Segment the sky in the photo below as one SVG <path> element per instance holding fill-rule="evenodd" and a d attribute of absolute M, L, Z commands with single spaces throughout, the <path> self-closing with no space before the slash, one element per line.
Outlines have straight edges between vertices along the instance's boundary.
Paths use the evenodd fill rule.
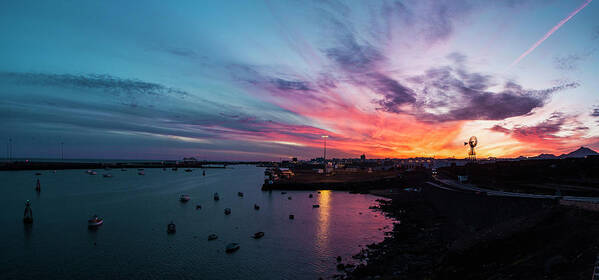
<path fill-rule="evenodd" d="M 201 1 L 14 1 L 3 3 L 0 12 L 0 141 L 6 148 L 12 143 L 12 157 L 60 158 L 60 143 L 64 143 L 64 158 L 175 159 L 192 156 L 202 160 L 277 160 L 292 157 L 307 159 L 323 156 L 323 135 L 327 135 L 327 157 L 403 158 L 407 157 L 466 158 L 468 149 L 463 144 L 471 136 L 478 137 L 477 157 L 509 157 L 567 153 L 581 146 L 599 149 L 599 2 L 590 0 L 468 1 L 462 0 L 430 1 Z"/>

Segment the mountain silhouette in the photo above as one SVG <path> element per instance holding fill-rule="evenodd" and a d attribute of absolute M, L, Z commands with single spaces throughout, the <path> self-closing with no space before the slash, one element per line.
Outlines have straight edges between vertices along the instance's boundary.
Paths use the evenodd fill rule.
<path fill-rule="evenodd" d="M 584 147 L 580 147 L 580 148 L 574 151 L 567 154 L 563 154 L 558 157 L 560 158 L 582 158 L 591 155 L 599 155 L 597 152 L 589 148 Z"/>

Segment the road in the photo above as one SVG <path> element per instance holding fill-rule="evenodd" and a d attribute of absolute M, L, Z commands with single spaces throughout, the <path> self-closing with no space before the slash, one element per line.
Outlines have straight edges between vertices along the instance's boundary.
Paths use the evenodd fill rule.
<path fill-rule="evenodd" d="M 546 195 L 538 194 L 521 193 L 501 191 L 481 188 L 468 184 L 461 184 L 453 180 L 447 179 L 441 179 L 435 176 L 436 182 L 426 182 L 430 185 L 441 189 L 453 191 L 460 191 L 483 192 L 490 196 L 518 197 L 528 198 L 543 199 L 553 199 L 560 198 L 563 200 L 583 202 L 594 203 L 599 203 L 599 197 L 591 197 L 569 196 Z"/>

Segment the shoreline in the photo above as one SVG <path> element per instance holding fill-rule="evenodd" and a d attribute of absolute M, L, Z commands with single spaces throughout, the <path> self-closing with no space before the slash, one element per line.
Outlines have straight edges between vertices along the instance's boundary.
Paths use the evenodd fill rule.
<path fill-rule="evenodd" d="M 178 163 L 150 162 L 42 162 L 20 161 L 10 162 L 0 163 L 0 171 L 18 171 L 29 170 L 33 171 L 38 170 L 51 170 L 90 169 L 110 169 L 133 168 L 225 168 L 229 165 L 242 164 L 240 163 L 209 163 L 205 162 L 191 163 Z"/>
<path fill-rule="evenodd" d="M 421 184 L 422 192 L 399 192 L 387 193 L 383 190 L 375 190 L 370 193 L 391 199 L 379 201 L 378 211 L 396 221 L 392 230 L 386 233 L 387 237 L 382 242 L 369 245 L 353 258 L 367 261 L 353 269 L 348 269 L 342 279 L 526 279 L 550 278 L 571 279 L 587 278 L 592 275 L 594 263 L 599 251 L 599 241 L 594 240 L 599 232 L 599 213 L 563 206 L 551 200 L 507 197 L 489 197 L 472 193 L 452 192 Z"/>

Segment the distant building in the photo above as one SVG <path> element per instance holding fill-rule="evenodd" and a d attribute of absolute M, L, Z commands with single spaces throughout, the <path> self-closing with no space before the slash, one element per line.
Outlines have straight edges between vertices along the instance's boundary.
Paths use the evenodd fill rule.
<path fill-rule="evenodd" d="M 184 163 L 197 163 L 197 159 L 193 157 L 184 157 L 183 160 Z"/>

